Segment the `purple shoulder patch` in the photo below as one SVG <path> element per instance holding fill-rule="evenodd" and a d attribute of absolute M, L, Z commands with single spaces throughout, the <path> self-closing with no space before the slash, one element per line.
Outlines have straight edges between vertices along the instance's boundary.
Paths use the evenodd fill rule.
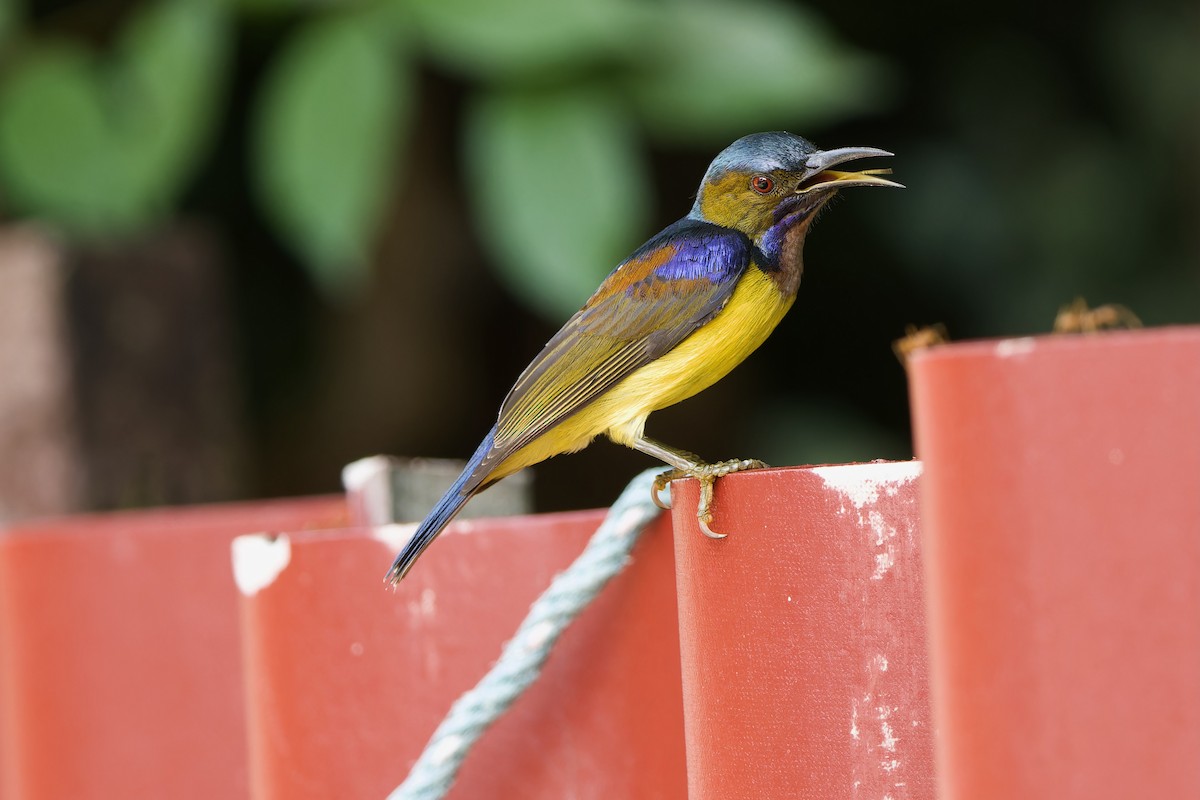
<path fill-rule="evenodd" d="M 668 228 L 648 245 L 674 251 L 672 255 L 652 271 L 651 278 L 665 281 L 706 279 L 714 283 L 719 283 L 736 277 L 741 274 L 749 263 L 752 248 L 748 239 L 738 232 L 706 223 L 688 220 Z"/>

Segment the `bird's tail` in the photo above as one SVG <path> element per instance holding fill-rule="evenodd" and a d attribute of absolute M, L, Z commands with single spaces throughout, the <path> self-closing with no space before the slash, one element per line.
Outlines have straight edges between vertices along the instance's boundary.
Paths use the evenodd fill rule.
<path fill-rule="evenodd" d="M 421 523 L 397 556 L 385 577 L 385 582 L 395 585 L 401 581 L 424 551 L 444 528 L 451 522 L 471 497 L 487 485 L 487 481 L 480 481 L 474 472 L 491 449 L 495 432 L 494 428 L 485 438 L 460 475 Z"/>

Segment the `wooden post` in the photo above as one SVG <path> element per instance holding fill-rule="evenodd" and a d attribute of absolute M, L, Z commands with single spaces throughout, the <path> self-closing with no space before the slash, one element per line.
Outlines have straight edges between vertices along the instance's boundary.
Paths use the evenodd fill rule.
<path fill-rule="evenodd" d="M 35 224 L 0 227 L 0 462 L 0 522 L 77 511 L 231 499 L 244 490 L 242 446 L 228 316 L 221 281 L 221 257 L 213 236 L 200 225 L 176 224 L 150 235 L 121 242 L 69 247 Z"/>

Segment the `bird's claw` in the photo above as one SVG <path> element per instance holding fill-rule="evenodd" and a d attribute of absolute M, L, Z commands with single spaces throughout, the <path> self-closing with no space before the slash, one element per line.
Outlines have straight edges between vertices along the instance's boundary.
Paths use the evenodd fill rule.
<path fill-rule="evenodd" d="M 712 514 L 711 510 L 716 479 L 734 472 L 768 467 L 765 463 L 756 459 L 736 459 L 712 464 L 699 463 L 688 469 L 673 469 L 662 473 L 656 477 L 652 489 L 652 499 L 659 508 L 668 509 L 672 506 L 662 503 L 660 492 L 675 480 L 687 477 L 696 478 L 700 485 L 700 495 L 697 511 L 697 524 L 703 534 L 712 539 L 724 539 L 728 534 L 719 533 L 711 529 Z"/>
<path fill-rule="evenodd" d="M 651 489 L 652 500 L 657 507 L 663 510 L 670 510 L 672 507 L 673 497 L 671 502 L 663 502 L 660 495 L 663 490 L 668 487 L 671 482 L 677 479 L 690 476 L 685 471 L 678 469 L 672 469 L 657 475 Z"/>

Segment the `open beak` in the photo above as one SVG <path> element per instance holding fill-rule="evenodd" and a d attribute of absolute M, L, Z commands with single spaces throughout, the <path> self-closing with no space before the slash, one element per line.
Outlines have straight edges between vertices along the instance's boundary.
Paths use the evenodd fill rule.
<path fill-rule="evenodd" d="M 893 154 L 881 149 L 865 147 L 848 147 L 814 153 L 806 161 L 805 176 L 796 190 L 798 195 L 816 190 L 833 190 L 857 186 L 883 186 L 897 188 L 905 188 L 901 184 L 879 176 L 892 174 L 890 169 L 875 169 L 853 172 L 834 170 L 829 168 L 849 161 L 870 157 L 892 156 Z"/>

